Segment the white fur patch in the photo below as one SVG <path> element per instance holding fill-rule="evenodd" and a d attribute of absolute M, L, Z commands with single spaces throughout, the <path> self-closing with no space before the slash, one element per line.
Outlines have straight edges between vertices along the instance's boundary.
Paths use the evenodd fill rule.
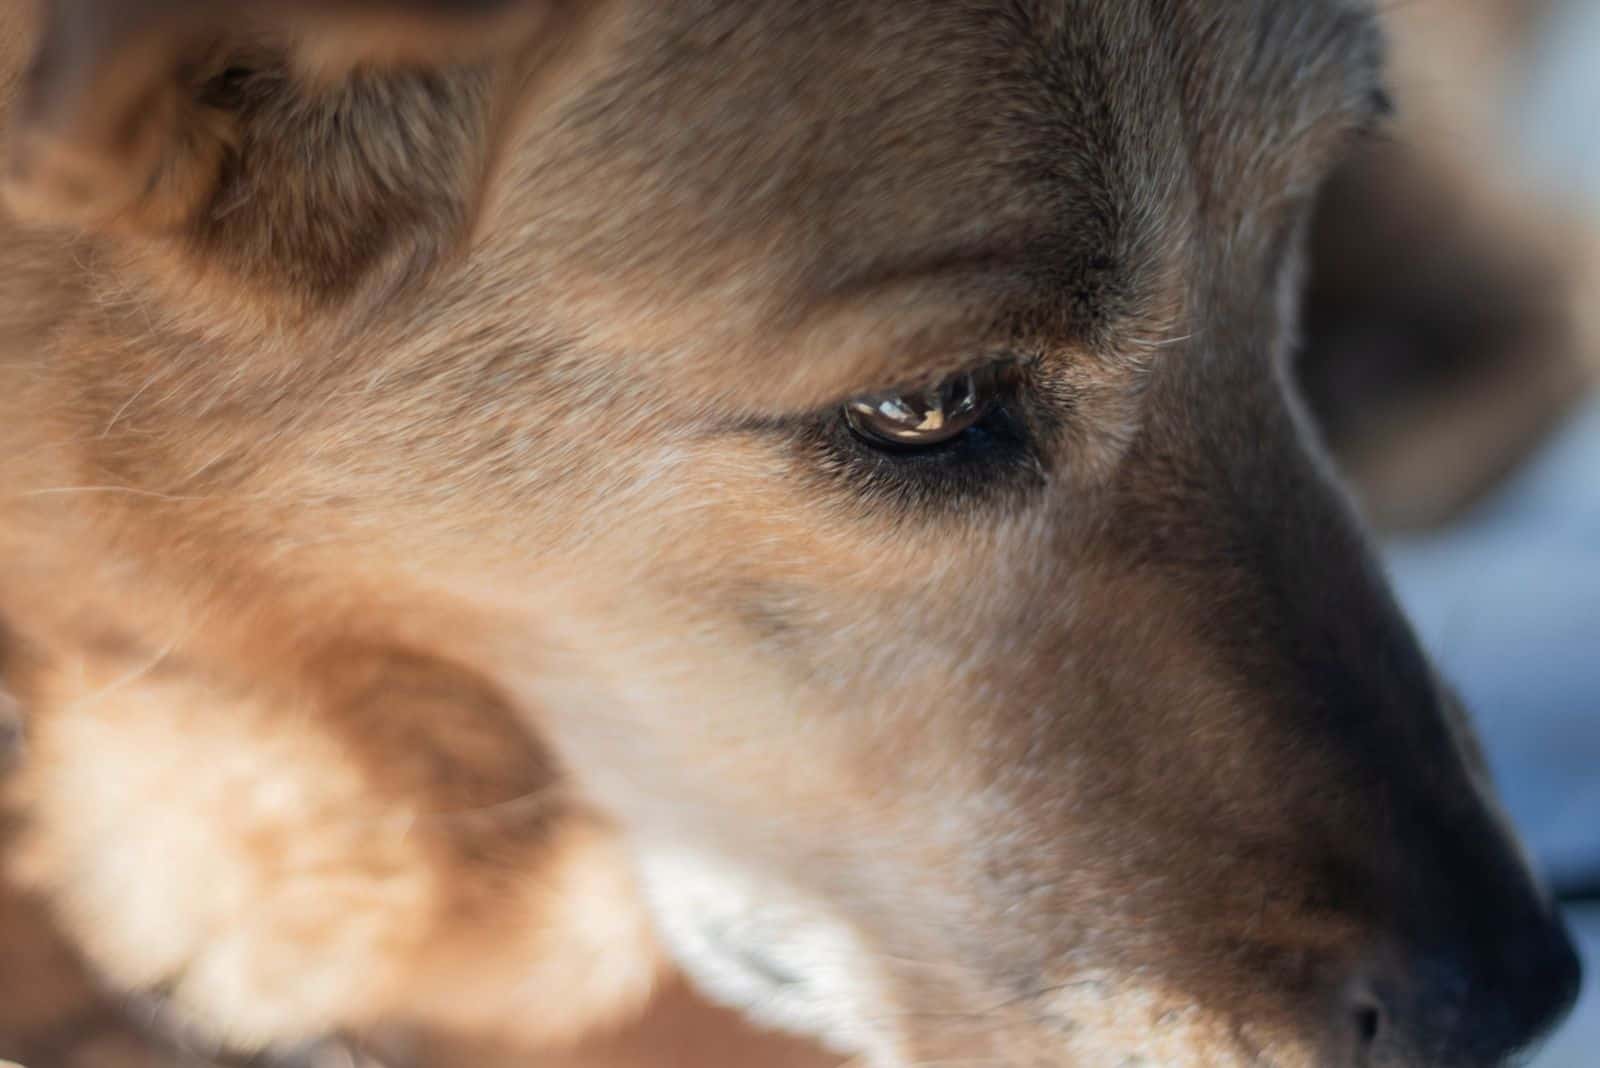
<path fill-rule="evenodd" d="M 822 907 L 803 902 L 783 888 L 752 877 L 731 866 L 686 851 L 646 849 L 641 859 L 644 887 L 664 941 L 679 965 L 709 994 L 771 1026 L 823 1040 L 843 1053 L 865 1055 L 874 1063 L 895 1063 L 883 1035 L 864 1018 L 872 1006 L 882 1004 L 870 958 L 850 929 Z"/>

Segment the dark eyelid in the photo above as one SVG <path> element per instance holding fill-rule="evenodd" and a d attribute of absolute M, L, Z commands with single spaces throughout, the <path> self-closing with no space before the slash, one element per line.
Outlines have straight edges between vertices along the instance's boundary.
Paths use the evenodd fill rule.
<path fill-rule="evenodd" d="M 924 377 L 896 383 L 886 388 L 862 388 L 816 407 L 798 411 L 733 418 L 721 421 L 716 429 L 718 433 L 769 433 L 822 422 L 837 421 L 848 403 L 865 397 L 905 393 L 932 386 L 960 374 L 978 371 L 993 366 L 1000 372 L 994 379 L 999 403 L 1005 404 L 1018 394 L 1028 369 L 1037 363 L 1039 355 L 1000 346 L 963 364 L 953 364 L 951 369 Z"/>
<path fill-rule="evenodd" d="M 990 348 L 978 348 L 972 356 L 964 361 L 953 361 L 923 374 L 874 385 L 864 385 L 812 408 L 768 415 L 738 421 L 738 425 L 745 427 L 779 425 L 806 421 L 835 414 L 852 401 L 867 397 L 907 393 L 936 386 L 954 377 L 993 367 L 1001 372 L 998 382 L 1008 389 L 1015 389 L 1015 377 L 1036 364 L 1041 357 L 1023 347 L 997 345 Z"/>
<path fill-rule="evenodd" d="M 892 383 L 886 387 L 860 390 L 840 399 L 835 406 L 842 406 L 850 401 L 866 397 L 908 393 L 937 386 L 957 376 L 991 370 L 998 372 L 997 383 L 1005 384 L 1016 374 L 1026 369 L 1033 361 L 1032 357 L 1002 347 L 977 355 L 964 362 L 920 376 Z"/>

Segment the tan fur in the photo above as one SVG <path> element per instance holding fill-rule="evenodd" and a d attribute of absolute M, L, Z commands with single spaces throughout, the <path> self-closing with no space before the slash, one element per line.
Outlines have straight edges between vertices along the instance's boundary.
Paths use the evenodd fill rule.
<path fill-rule="evenodd" d="M 1271 3 L 789 5 L 784 3 L 513 3 L 474 15 L 447 1 L 284 6 L 264 23 L 171 0 L 127 6 L 108 41 L 65 19 L 5 42 L 56 41 L 68 78 L 15 88 L 25 49 L 5 58 L 16 156 L 0 231 L 0 675 L 24 708 L 25 758 L 7 793 L 19 838 L 10 869 L 114 990 L 154 995 L 206 1042 L 280 1054 L 306 1038 L 410 1032 L 519 1048 L 559 1045 L 638 1013 L 667 953 L 717 997 L 882 1066 L 951 1061 L 1041 1065 L 1319 1063 L 1416 1063 L 1431 1050 L 1509 1051 L 1570 998 L 1571 954 L 1487 796 L 1470 739 L 1402 623 L 1277 378 L 1293 329 L 1296 244 L 1315 193 L 1362 123 L 1376 76 L 1377 34 L 1363 13 L 1331 0 L 1289 17 Z M 1022 449 L 929 467 L 865 450 L 837 422 L 847 397 L 925 383 L 997 359 L 1014 361 Z M 1437 955 L 1457 955 L 1507 1023 L 1428 979 Z M 596 1064 L 673 1063 L 637 1034 L 595 1049 Z M 131 126 L 104 86 L 154 85 L 164 103 Z M 1359 1036 L 1358 999 L 1379 997 L 1393 1024 L 1377 1039 Z M 1440 1013 L 1480 1020 L 1482 1030 L 1438 1031 Z M 1437 908 L 1438 888 L 1461 889 L 1461 913 Z"/>
<path fill-rule="evenodd" d="M 32 692 L 34 701 L 73 713 L 40 721 L 17 792 L 26 798 L 35 832 L 14 859 L 13 876 L 52 895 L 71 930 L 83 931 L 88 951 L 127 990 L 163 986 L 178 1005 L 228 1042 L 248 1046 L 311 1038 L 342 1027 L 371 1026 L 387 1017 L 414 1015 L 418 1022 L 477 1027 L 490 1023 L 534 1042 L 568 1037 L 595 1024 L 585 1005 L 622 1006 L 641 1001 L 652 983 L 649 938 L 607 834 L 584 819 L 564 816 L 565 802 L 538 757 L 511 758 L 525 742 L 493 736 L 500 725 L 468 694 L 441 689 L 437 675 L 407 681 L 405 665 L 383 664 L 385 692 L 361 696 L 373 721 L 342 742 L 325 731 L 317 708 L 291 699 L 269 704 L 196 685 L 157 657 L 66 665 Z M 134 829 L 123 822 L 130 811 L 145 814 Z"/>

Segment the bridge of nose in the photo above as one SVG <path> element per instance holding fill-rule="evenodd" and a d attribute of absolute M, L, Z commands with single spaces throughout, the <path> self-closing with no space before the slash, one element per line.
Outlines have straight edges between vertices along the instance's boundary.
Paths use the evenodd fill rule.
<path fill-rule="evenodd" d="M 1132 468 L 1146 462 L 1171 483 L 1173 470 L 1182 472 L 1183 499 L 1164 496 L 1139 550 L 1143 565 L 1178 573 L 1188 589 L 1207 588 L 1205 629 L 1225 671 L 1272 708 L 1261 728 L 1293 733 L 1304 769 L 1352 799 L 1336 808 L 1297 797 L 1284 819 L 1307 818 L 1373 887 L 1356 897 L 1375 906 L 1368 920 L 1397 953 L 1388 980 L 1396 1016 L 1394 1041 L 1462 1066 L 1495 1065 L 1560 1018 L 1576 995 L 1578 965 L 1567 937 L 1491 798 L 1468 730 L 1397 606 L 1352 513 L 1309 448 L 1283 397 L 1257 379 L 1240 378 L 1226 425 L 1207 425 L 1205 413 L 1173 420 L 1135 451 Z M 1134 473 L 1124 513 L 1134 516 L 1154 498 Z M 1178 375 L 1211 373 L 1197 360 Z"/>

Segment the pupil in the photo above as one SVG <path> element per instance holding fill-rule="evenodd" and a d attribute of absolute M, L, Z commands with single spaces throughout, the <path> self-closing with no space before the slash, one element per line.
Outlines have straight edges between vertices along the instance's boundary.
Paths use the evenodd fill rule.
<path fill-rule="evenodd" d="M 860 398 L 846 406 L 845 413 L 849 426 L 870 442 L 914 447 L 936 445 L 954 439 L 976 424 L 983 414 L 985 396 L 980 384 L 981 372 L 961 374 L 924 390 Z"/>

